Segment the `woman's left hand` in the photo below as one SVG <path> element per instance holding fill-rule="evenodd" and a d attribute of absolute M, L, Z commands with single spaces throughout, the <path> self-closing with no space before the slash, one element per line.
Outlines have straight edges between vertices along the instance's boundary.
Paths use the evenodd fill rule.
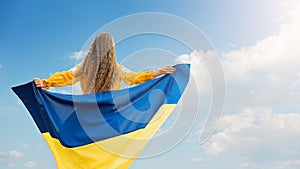
<path fill-rule="evenodd" d="M 171 66 L 168 65 L 158 70 L 162 72 L 162 74 L 171 74 L 175 72 L 176 70 L 177 69 Z"/>
<path fill-rule="evenodd" d="M 152 78 L 153 76 L 154 78 L 164 74 L 171 74 L 175 72 L 176 70 L 177 69 L 171 66 L 167 65 L 168 66 L 165 66 L 162 68 L 158 70 L 154 70 L 152 74 Z"/>

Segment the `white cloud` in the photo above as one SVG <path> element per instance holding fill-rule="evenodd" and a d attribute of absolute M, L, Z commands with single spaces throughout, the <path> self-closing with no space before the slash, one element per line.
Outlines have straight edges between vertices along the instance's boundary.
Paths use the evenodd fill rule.
<path fill-rule="evenodd" d="M 12 168 L 17 166 L 16 165 L 16 164 L 12 162 L 10 162 L 9 164 L 8 162 L 8 167 Z"/>
<path fill-rule="evenodd" d="M 246 106 L 261 106 L 274 104 L 278 106 L 283 105 L 288 106 L 290 112 L 296 109 L 292 104 L 297 105 L 300 99 L 300 56 L 299 58 L 300 50 L 300 30 L 300 10 L 296 10 L 283 18 L 287 20 L 276 33 L 250 46 L 222 53 L 222 63 L 224 67 L 225 74 L 227 85 L 227 98 L 228 110 L 232 111 L 233 109 L 237 110 Z M 216 54 L 215 52 L 211 51 L 206 52 L 202 51 L 195 51 L 189 54 L 179 56 L 177 62 L 192 63 L 191 72 L 197 81 L 197 88 L 200 93 L 212 91 L 209 75 L 206 71 L 204 66 L 202 60 Z"/>
<path fill-rule="evenodd" d="M 38 167 L 38 166 L 37 162 L 31 161 L 29 161 L 25 163 L 24 166 L 28 168 L 34 168 Z"/>
<path fill-rule="evenodd" d="M 300 46 L 300 13 L 300 12 L 294 13 L 291 21 L 282 25 L 279 31 L 271 36 L 264 39 L 251 46 L 228 52 L 222 54 L 227 77 L 230 79 L 245 82 L 249 80 L 257 80 L 255 73 L 260 72 L 266 73 L 266 78 L 272 78 L 279 81 L 283 80 L 292 81 L 296 79 L 297 75 L 300 71 L 299 67 L 300 59 L 299 55 L 300 51 L 299 44 Z"/>
<path fill-rule="evenodd" d="M 13 150 L 9 152 L 9 156 L 15 158 L 19 158 L 23 157 L 23 154 L 17 151 L 17 150 Z"/>
<path fill-rule="evenodd" d="M 286 160 L 288 161 L 280 162 L 278 163 L 276 169 L 299 169 L 300 167 L 300 160 Z"/>
<path fill-rule="evenodd" d="M 249 73 L 249 71 L 260 70 L 271 70 L 277 73 L 281 72 L 275 70 L 279 69 L 284 69 L 281 65 L 288 66 L 291 62 L 294 67 L 295 63 L 292 61 L 299 61 L 299 57 L 297 57 L 299 53 L 300 34 L 298 30 L 300 29 L 300 14 L 299 10 L 295 10 L 291 16 L 289 16 L 291 20 L 281 25 L 281 28 L 277 32 L 270 36 L 261 40 L 253 45 L 229 52 L 223 54 L 225 61 L 226 67 L 234 68 L 230 72 L 232 76 L 240 77 L 240 72 L 236 72 L 233 70 L 238 70 L 245 75 L 245 73 Z M 290 68 L 284 71 L 289 72 L 294 69 Z"/>
<path fill-rule="evenodd" d="M 197 163 L 203 162 L 204 160 L 202 158 L 198 157 L 194 157 L 193 159 L 192 157 L 192 162 Z"/>
<path fill-rule="evenodd" d="M 296 9 L 300 7 L 300 1 L 298 0 L 280 0 L 280 6 L 281 6 L 283 11 L 281 12 L 283 13 L 281 17 L 276 20 L 275 22 L 280 23 L 285 22 L 287 20 L 291 19 L 291 16 L 293 16 L 298 12 L 296 11 L 300 9 Z"/>
<path fill-rule="evenodd" d="M 259 105 L 272 104 L 297 104 L 300 99 L 300 67 L 299 69 L 300 61 L 299 53 L 300 55 L 300 10 L 296 10 L 285 17 L 285 21 L 288 16 L 289 20 L 284 23 L 276 33 L 250 46 L 244 47 L 240 49 L 222 53 L 222 59 L 228 86 L 232 88 L 229 92 L 230 97 L 228 98 L 230 104 L 245 104 Z"/>
<path fill-rule="evenodd" d="M 265 167 L 262 166 L 254 163 L 244 162 L 246 163 L 242 163 L 239 167 L 238 165 L 237 169 L 263 169 L 264 168 L 265 169 Z"/>
<path fill-rule="evenodd" d="M 1 152 L 0 150 L 0 157 L 5 157 L 9 154 L 6 152 Z"/>
<path fill-rule="evenodd" d="M 78 52 L 73 52 L 69 57 L 70 59 L 74 59 L 79 60 L 85 57 L 87 53 L 86 51 L 76 51 Z"/>
<path fill-rule="evenodd" d="M 22 144 L 21 147 L 24 148 L 28 148 L 30 146 L 27 144 Z"/>
<path fill-rule="evenodd" d="M 231 43 L 229 43 L 228 46 L 230 49 L 236 49 L 237 47 L 235 44 Z"/>
<path fill-rule="evenodd" d="M 300 115 L 294 113 L 276 114 L 269 108 L 246 108 L 244 111 L 238 114 L 228 115 L 224 116 L 218 133 L 214 134 L 208 143 L 203 147 L 208 154 L 231 156 L 238 159 L 248 159 L 256 161 L 269 159 L 270 160 L 286 160 L 300 158 L 300 142 L 296 141 L 300 139 Z"/>
<path fill-rule="evenodd" d="M 195 121 L 196 116 L 194 115 L 199 115 L 201 119 L 197 121 L 197 125 L 201 125 L 203 129 L 200 136 L 201 141 L 205 142 L 208 138 L 214 131 L 217 127 L 223 112 L 223 108 L 225 100 L 225 84 L 224 73 L 217 52 L 212 50 L 202 51 L 204 50 L 198 50 L 200 51 L 195 51 L 189 54 L 179 56 L 174 62 L 181 63 L 190 63 L 191 67 L 190 74 L 191 72 L 190 80 L 182 100 L 188 100 L 188 103 L 184 103 L 184 107 L 181 111 L 185 112 L 190 114 L 185 114 L 186 117 L 193 117 L 185 122 Z M 215 107 L 212 110 L 211 107 Z"/>
<path fill-rule="evenodd" d="M 217 57 L 217 53 L 214 51 L 210 50 L 206 51 L 200 50 L 199 51 L 195 51 L 189 54 L 180 55 L 180 56 L 176 58 L 175 62 L 178 63 L 187 63 L 191 64 L 191 67 L 190 72 L 192 76 L 195 80 L 196 85 L 200 93 L 207 92 L 210 88 L 211 86 L 210 79 L 209 75 L 205 67 L 209 65 L 205 65 L 204 60 L 206 60 Z"/>
<path fill-rule="evenodd" d="M 0 151 L 0 166 L 5 166 L 9 168 L 14 168 L 18 167 L 23 168 L 39 168 L 39 164 L 37 162 L 33 161 L 27 161 L 28 159 L 27 155 L 25 155 L 20 152 L 16 150 L 10 150 L 12 151 L 4 152 Z M 20 146 L 24 148 L 29 147 L 29 145 L 25 144 L 24 144 Z"/>
<path fill-rule="evenodd" d="M 285 110 L 296 104 L 299 105 L 300 95 L 300 22 L 300 9 L 296 12 L 291 12 L 279 20 L 283 24 L 280 29 L 272 35 L 257 42 L 250 46 L 237 49 L 238 45 L 230 44 L 231 51 L 222 53 L 222 59 L 228 87 L 228 100 L 231 101 L 229 106 L 234 108 L 239 111 L 231 111 L 234 109 L 227 109 L 229 114 L 224 116 L 220 127 L 206 145 L 201 146 L 213 161 L 225 161 L 236 166 L 233 168 L 248 169 L 267 169 L 300 168 L 300 141 L 300 115 L 298 111 Z M 178 62 L 192 63 L 191 73 L 200 81 L 205 83 L 196 84 L 199 90 L 204 92 L 210 89 L 209 77 L 207 74 L 199 56 L 205 56 L 210 55 L 202 51 L 195 51 L 189 54 L 179 56 Z M 207 156 L 203 155 L 198 157 L 190 158 L 193 162 L 207 162 Z M 244 99 L 243 106 L 239 103 Z M 277 112 L 278 106 L 281 111 Z M 201 97 L 201 101 L 206 100 Z M 197 132 L 199 136 L 202 132 Z M 189 141 L 188 144 L 194 144 Z"/>

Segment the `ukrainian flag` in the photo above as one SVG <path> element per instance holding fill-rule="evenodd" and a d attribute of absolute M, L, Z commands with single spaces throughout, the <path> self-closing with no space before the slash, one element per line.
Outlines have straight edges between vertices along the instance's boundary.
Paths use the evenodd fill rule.
<path fill-rule="evenodd" d="M 110 91 L 84 95 L 71 95 L 54 93 L 35 87 L 34 83 L 32 82 L 12 88 L 27 108 L 44 138 L 48 144 L 54 156 L 59 169 L 123 169 L 128 168 L 143 149 L 151 138 L 165 121 L 173 110 L 178 102 L 189 80 L 190 68 L 189 64 L 180 64 L 175 66 L 177 72 L 154 79 L 133 87 L 116 91 Z"/>

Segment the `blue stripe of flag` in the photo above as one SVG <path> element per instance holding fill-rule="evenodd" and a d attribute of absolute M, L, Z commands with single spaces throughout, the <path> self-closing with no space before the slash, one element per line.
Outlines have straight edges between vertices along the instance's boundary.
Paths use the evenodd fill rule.
<path fill-rule="evenodd" d="M 32 82 L 12 88 L 13 90 L 23 102 L 33 118 L 41 133 L 49 132 L 52 137 L 57 139 L 66 147 L 76 147 L 99 141 L 124 134 L 144 128 L 163 104 L 176 104 L 179 100 L 189 80 L 190 65 L 186 64 L 180 64 L 175 66 L 177 70 L 174 74 L 162 76 L 131 88 L 114 91 L 101 92 L 96 94 L 80 95 L 69 95 L 49 92 L 35 87 L 34 83 Z"/>

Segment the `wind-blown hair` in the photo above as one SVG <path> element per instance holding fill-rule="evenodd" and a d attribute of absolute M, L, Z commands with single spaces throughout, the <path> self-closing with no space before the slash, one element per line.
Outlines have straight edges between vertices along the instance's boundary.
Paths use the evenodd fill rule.
<path fill-rule="evenodd" d="M 118 63 L 117 65 L 115 50 L 114 45 L 114 41 L 111 35 L 107 33 L 102 33 L 97 35 L 92 44 L 83 62 L 83 63 L 75 73 L 75 79 L 79 80 L 81 85 L 82 91 L 84 94 L 88 94 L 105 91 L 113 89 L 120 77 L 118 70 Z"/>

